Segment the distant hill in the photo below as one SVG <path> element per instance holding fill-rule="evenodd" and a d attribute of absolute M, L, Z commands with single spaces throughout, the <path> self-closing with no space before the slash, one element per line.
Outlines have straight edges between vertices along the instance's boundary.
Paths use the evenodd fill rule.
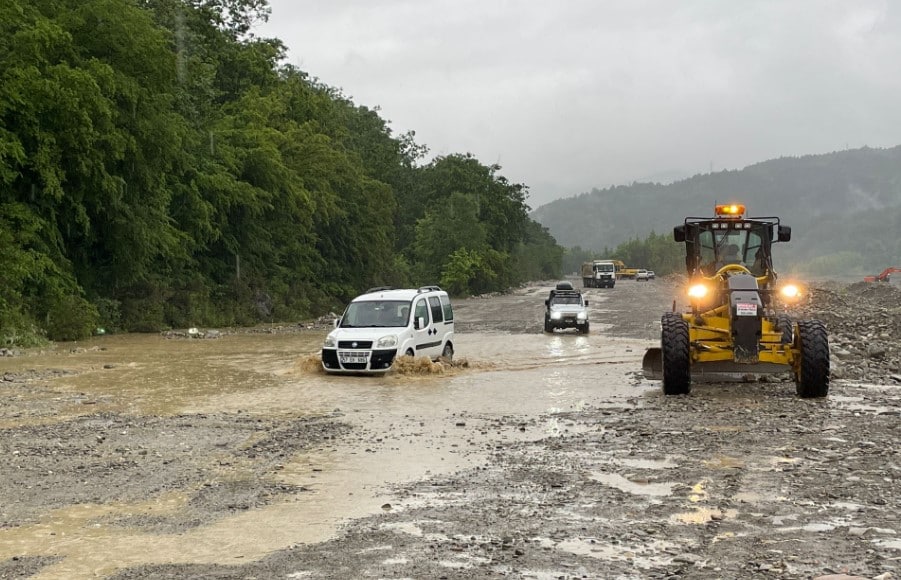
<path fill-rule="evenodd" d="M 782 223 L 793 227 L 793 242 L 778 247 L 785 260 L 814 273 L 832 273 L 850 268 L 856 272 L 901 263 L 901 146 L 885 149 L 864 148 L 819 155 L 779 158 L 749 166 L 744 169 L 697 175 L 668 185 L 645 183 L 611 187 L 548 203 L 532 212 L 532 218 L 545 226 L 561 245 L 601 251 L 634 238 L 643 239 L 652 232 L 667 234 L 687 216 L 707 216 L 712 214 L 714 204 L 736 201 L 746 204 L 750 215 L 781 217 Z"/>

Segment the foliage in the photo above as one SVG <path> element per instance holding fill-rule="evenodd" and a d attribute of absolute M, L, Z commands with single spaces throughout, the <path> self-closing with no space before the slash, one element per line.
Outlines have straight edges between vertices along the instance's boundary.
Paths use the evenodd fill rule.
<path fill-rule="evenodd" d="M 558 272 L 562 251 L 549 233 L 528 217 L 527 187 L 507 181 L 497 165 L 485 165 L 469 154 L 446 155 L 419 166 L 427 151 L 411 132 L 395 136 L 377 110 L 359 105 L 296 68 L 279 64 L 286 53 L 280 40 L 255 37 L 252 24 L 269 17 L 267 0 L 8 0 L 0 5 L 0 184 L 0 327 L 7 342 L 30 343 L 44 336 L 67 340 L 86 336 L 99 325 L 109 331 L 157 331 L 175 326 L 236 325 L 317 315 L 339 305 L 369 285 L 430 283 L 443 279 L 458 294 L 500 290 L 530 277 Z"/>
<path fill-rule="evenodd" d="M 46 328 L 48 338 L 57 341 L 72 341 L 86 338 L 92 335 L 97 325 L 99 317 L 97 307 L 77 295 L 68 295 L 60 298 L 60 300 L 51 306 L 48 311 Z"/>
<path fill-rule="evenodd" d="M 620 259 L 629 267 L 650 269 L 659 275 L 685 271 L 685 258 L 684 245 L 675 243 L 672 236 L 658 235 L 653 232 L 643 240 L 634 239 L 619 245 L 602 257 L 608 259 Z"/>
<path fill-rule="evenodd" d="M 464 296 L 470 294 L 470 285 L 477 278 L 478 274 L 483 267 L 483 261 L 481 256 L 477 251 L 461 248 L 456 250 L 449 256 L 442 273 L 440 283 L 450 294 Z"/>

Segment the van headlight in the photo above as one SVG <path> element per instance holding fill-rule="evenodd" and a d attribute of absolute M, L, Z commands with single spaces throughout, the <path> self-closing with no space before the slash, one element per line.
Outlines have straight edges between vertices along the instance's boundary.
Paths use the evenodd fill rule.
<path fill-rule="evenodd" d="M 585 320 L 587 317 L 587 313 L 583 312 L 579 312 L 577 315 L 577 319 L 581 320 Z"/>
<path fill-rule="evenodd" d="M 554 312 L 552 312 L 550 316 L 551 318 L 552 319 L 557 320 L 561 319 L 562 315 L 560 312 L 556 311 Z"/>
<path fill-rule="evenodd" d="M 380 337 L 376 343 L 376 347 L 381 348 L 388 348 L 397 347 L 398 339 L 396 335 L 387 335 L 387 336 Z"/>
<path fill-rule="evenodd" d="M 328 335 L 325 339 L 324 344 L 324 348 L 335 348 L 337 343 L 336 339 L 334 336 Z"/>

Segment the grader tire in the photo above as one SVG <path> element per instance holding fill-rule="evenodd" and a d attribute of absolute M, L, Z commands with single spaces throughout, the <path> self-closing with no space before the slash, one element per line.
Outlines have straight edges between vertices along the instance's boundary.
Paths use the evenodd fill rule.
<path fill-rule="evenodd" d="M 677 313 L 664 313 L 661 322 L 662 328 L 661 339 L 663 378 L 662 382 L 664 395 L 690 394 L 691 386 L 689 331 L 688 324 Z"/>
<path fill-rule="evenodd" d="M 798 321 L 798 329 L 797 344 L 800 351 L 800 368 L 795 377 L 797 395 L 802 398 L 822 398 L 828 395 L 830 376 L 830 359 L 827 333 L 824 324 L 818 320 Z"/>
<path fill-rule="evenodd" d="M 777 318 L 777 327 L 782 333 L 781 343 L 786 345 L 790 345 L 794 343 L 794 331 L 792 319 L 786 315 L 779 315 Z"/>

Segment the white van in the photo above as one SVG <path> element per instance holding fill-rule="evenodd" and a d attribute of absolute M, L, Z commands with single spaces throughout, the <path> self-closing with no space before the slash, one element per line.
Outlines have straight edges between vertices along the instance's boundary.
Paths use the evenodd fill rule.
<path fill-rule="evenodd" d="M 388 287 L 373 288 L 353 300 L 335 323 L 335 329 L 326 337 L 322 350 L 322 364 L 325 371 L 332 373 L 382 373 L 389 370 L 397 356 L 427 356 L 434 361 L 440 357 L 452 360 L 454 352 L 454 321 L 453 310 L 448 294 L 436 286 L 426 286 L 416 289 L 395 289 Z"/>

